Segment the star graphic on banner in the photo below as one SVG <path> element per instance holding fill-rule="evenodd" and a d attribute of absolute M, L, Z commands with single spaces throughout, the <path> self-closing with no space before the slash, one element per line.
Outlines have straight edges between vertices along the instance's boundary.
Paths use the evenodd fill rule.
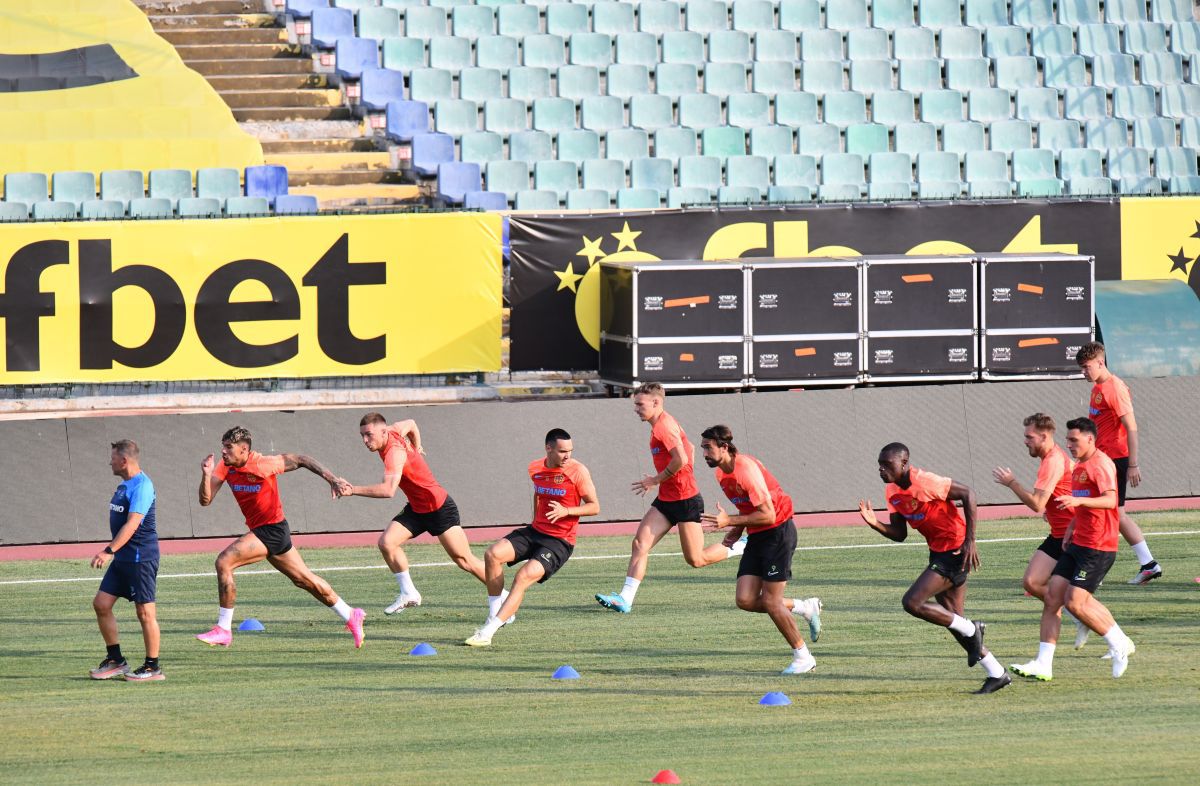
<path fill-rule="evenodd" d="M 1196 231 L 1190 236 L 1193 238 L 1200 239 L 1200 221 L 1195 221 Z"/>
<path fill-rule="evenodd" d="M 643 233 L 640 230 L 635 232 L 630 230 L 628 222 L 624 222 L 622 231 L 617 233 L 612 233 L 612 235 L 618 242 L 617 252 L 627 249 L 637 251 L 635 240 Z"/>
<path fill-rule="evenodd" d="M 585 276 L 574 273 L 573 262 L 568 262 L 565 270 L 561 272 L 555 270 L 554 273 L 559 279 L 559 285 L 555 291 L 560 291 L 564 289 L 569 289 L 572 293 L 576 293 L 576 287 L 579 280 Z"/>
<path fill-rule="evenodd" d="M 585 246 L 575 255 L 587 258 L 589 267 L 595 264 L 596 259 L 606 256 L 601 247 L 603 237 L 601 236 L 594 240 L 590 240 L 585 236 L 581 237 Z"/>
<path fill-rule="evenodd" d="M 1168 259 L 1172 260 L 1172 267 L 1170 271 L 1172 273 L 1177 270 L 1187 274 L 1187 265 L 1193 260 L 1186 255 L 1181 247 L 1176 256 L 1168 255 Z"/>

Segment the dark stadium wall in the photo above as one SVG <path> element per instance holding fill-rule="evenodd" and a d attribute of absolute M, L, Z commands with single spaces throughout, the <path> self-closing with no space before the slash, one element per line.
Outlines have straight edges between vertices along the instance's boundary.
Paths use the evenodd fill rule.
<path fill-rule="evenodd" d="M 728 423 L 741 450 L 761 458 L 793 498 L 797 512 L 853 509 L 861 497 L 883 505 L 875 461 L 880 446 L 898 440 L 910 446 L 914 464 L 973 485 L 982 504 L 1014 503 L 1016 498 L 991 480 L 994 465 L 1010 466 L 1027 486 L 1036 475 L 1036 463 L 1022 447 L 1022 418 L 1038 410 L 1052 414 L 1063 430 L 1066 420 L 1086 413 L 1089 383 L 1079 380 L 706 395 L 671 395 L 667 405 L 698 448 L 700 431 L 711 424 Z M 231 493 L 223 489 L 209 509 L 196 502 L 201 460 L 219 450 L 220 434 L 235 424 L 251 428 L 259 451 L 309 453 L 355 483 L 375 483 L 382 477 L 382 462 L 361 445 L 357 425 L 366 408 L 313 411 L 82 418 L 0 422 L 0 491 L 5 501 L 0 527 L 0 544 L 89 541 L 107 538 L 107 502 L 117 482 L 108 469 L 109 443 L 130 437 L 141 444 L 143 467 L 157 485 L 159 534 L 172 538 L 235 535 L 245 530 Z M 630 483 L 651 470 L 647 426 L 637 420 L 627 399 L 527 401 L 384 409 L 389 419 L 414 418 L 420 426 L 431 468 L 457 502 L 467 526 L 514 525 L 528 521 L 531 497 L 526 468 L 529 461 L 544 454 L 543 437 L 550 428 L 563 427 L 573 434 L 577 458 L 588 465 L 597 484 L 604 520 L 637 520 L 650 502 L 631 493 Z M 1130 492 L 1132 497 L 1167 497 L 1200 494 L 1200 418 L 1200 378 L 1129 379 L 1142 441 L 1143 484 Z M 404 505 L 402 493 L 393 500 L 355 498 L 333 501 L 324 482 L 301 468 L 280 480 L 286 517 L 297 532 L 380 530 Z M 700 459 L 699 484 L 709 510 L 722 498 L 709 470 Z"/>

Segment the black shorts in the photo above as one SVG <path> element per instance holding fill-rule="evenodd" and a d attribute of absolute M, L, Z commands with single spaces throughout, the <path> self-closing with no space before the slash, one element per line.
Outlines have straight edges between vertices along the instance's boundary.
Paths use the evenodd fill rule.
<path fill-rule="evenodd" d="M 1057 561 L 1062 557 L 1063 551 L 1061 538 L 1052 535 L 1048 535 L 1036 550 L 1044 553 Z"/>
<path fill-rule="evenodd" d="M 797 532 L 793 521 L 789 520 L 781 525 L 767 530 L 748 535 L 746 547 L 740 562 L 737 576 L 756 576 L 767 582 L 785 582 L 791 578 L 791 564 L 797 541 Z"/>
<path fill-rule="evenodd" d="M 280 556 L 293 548 L 289 523 L 284 519 L 277 523 L 260 526 L 250 531 L 261 541 L 266 548 L 269 556 Z"/>
<path fill-rule="evenodd" d="M 509 532 L 504 538 L 509 540 L 514 549 L 515 555 L 514 559 L 507 563 L 510 567 L 518 562 L 534 559 L 543 565 L 545 572 L 539 583 L 545 582 L 565 564 L 573 552 L 574 546 L 558 538 L 541 533 L 529 525 Z"/>
<path fill-rule="evenodd" d="M 968 576 L 968 570 L 965 560 L 965 549 L 961 546 L 953 551 L 938 552 L 930 551 L 928 569 L 950 580 L 956 588 L 966 583 Z"/>
<path fill-rule="evenodd" d="M 1118 496 L 1118 507 L 1123 507 L 1126 502 L 1127 477 L 1129 466 L 1129 457 L 1122 457 L 1124 458 L 1113 459 L 1116 471 L 1117 488 Z"/>
<path fill-rule="evenodd" d="M 156 581 L 159 563 L 158 559 L 138 562 L 111 561 L 98 590 L 137 603 L 154 603 L 156 598 Z"/>
<path fill-rule="evenodd" d="M 1100 551 L 1072 543 L 1065 548 L 1051 576 L 1063 576 L 1073 586 L 1095 593 L 1115 561 L 1116 552 Z"/>
<path fill-rule="evenodd" d="M 698 494 L 688 499 L 675 501 L 664 501 L 656 497 L 651 506 L 663 513 L 672 526 L 682 522 L 700 522 L 704 507 L 703 497 Z"/>
<path fill-rule="evenodd" d="M 439 536 L 443 534 L 452 527 L 460 526 L 459 512 L 453 499 L 448 496 L 442 505 L 434 511 L 422 513 L 413 511 L 410 502 L 393 520 L 408 530 L 414 537 L 427 532 L 432 535 Z"/>

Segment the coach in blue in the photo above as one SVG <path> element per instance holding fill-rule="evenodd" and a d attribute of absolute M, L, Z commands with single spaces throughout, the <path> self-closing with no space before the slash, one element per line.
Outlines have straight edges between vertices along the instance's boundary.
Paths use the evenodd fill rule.
<path fill-rule="evenodd" d="M 130 439 L 111 443 L 111 472 L 122 479 L 110 501 L 109 518 L 112 541 L 91 559 L 91 566 L 98 569 L 111 562 L 92 603 L 108 653 L 98 667 L 89 671 L 92 679 L 105 680 L 120 676 L 131 683 L 164 680 L 159 661 L 160 632 L 156 617 L 156 582 L 160 555 L 156 526 L 156 498 L 153 483 L 140 467 L 138 445 Z M 132 672 L 120 650 L 118 627 L 113 608 L 118 597 L 133 601 L 142 630 L 146 653 L 145 664 Z"/>

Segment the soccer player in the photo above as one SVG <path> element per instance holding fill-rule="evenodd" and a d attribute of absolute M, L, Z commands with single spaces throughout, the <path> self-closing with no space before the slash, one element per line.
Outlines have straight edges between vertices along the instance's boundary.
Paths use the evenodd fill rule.
<path fill-rule="evenodd" d="M 644 495 L 656 486 L 660 487 L 657 496 L 641 520 L 633 541 L 631 556 L 623 588 L 617 593 L 595 595 L 596 600 L 604 607 L 623 613 L 630 613 L 638 589 L 645 575 L 649 553 L 672 527 L 677 525 L 685 562 L 696 569 L 740 555 L 745 547 L 745 540 L 738 540 L 731 547 L 719 542 L 705 547 L 701 520 L 704 504 L 694 478 L 694 448 L 677 422 L 664 408 L 665 389 L 658 383 L 646 383 L 636 389 L 632 399 L 637 417 L 651 425 L 650 451 L 657 474 L 645 476 L 631 485 L 635 494 Z"/>
<path fill-rule="evenodd" d="M 1067 422 L 1067 445 L 1076 462 L 1071 474 L 1071 493 L 1055 498 L 1075 514 L 1063 537 L 1063 554 L 1053 570 L 1042 615 L 1042 636 L 1054 644 L 1057 626 L 1052 623 L 1064 605 L 1077 619 L 1106 640 L 1112 662 L 1112 676 L 1117 679 L 1127 670 L 1129 656 L 1135 652 L 1134 644 L 1119 627 L 1108 609 L 1093 596 L 1114 562 L 1118 546 L 1119 514 L 1117 489 L 1119 484 L 1115 463 L 1097 447 L 1097 425 L 1089 418 L 1078 418 Z M 1048 678 L 1052 671 L 1052 648 L 1046 658 L 1038 658 L 1038 671 Z"/>
<path fill-rule="evenodd" d="M 1057 502 L 1057 497 L 1070 494 L 1072 460 L 1055 441 L 1056 424 L 1051 416 L 1038 412 L 1024 419 L 1024 443 L 1031 457 L 1041 459 L 1033 490 L 1029 491 L 1017 480 L 1009 467 L 997 467 L 992 471 L 995 482 L 1007 487 L 1028 507 L 1038 513 L 1042 513 L 1050 528 L 1049 534 L 1031 555 L 1023 580 L 1024 591 L 1044 601 L 1051 573 L 1062 554 L 1062 536 L 1075 513 Z M 1038 658 L 1026 664 L 1010 666 L 1013 672 L 1026 677 L 1045 680 L 1051 679 L 1051 674 L 1042 670 L 1044 659 L 1053 657 L 1058 630 L 1056 620 L 1052 638 L 1041 636 Z M 1083 646 L 1090 630 L 1075 619 L 1077 629 L 1075 645 L 1077 649 Z"/>
<path fill-rule="evenodd" d="M 112 541 L 90 561 L 91 567 L 99 569 L 111 561 L 93 600 L 93 606 L 108 654 L 98 667 L 89 671 L 92 679 L 105 680 L 122 675 L 126 681 L 145 682 L 165 679 L 159 663 L 160 632 L 156 617 L 156 580 L 160 556 L 156 525 L 156 497 L 153 483 L 140 467 L 138 445 L 131 440 L 123 439 L 111 444 L 110 466 L 113 474 L 122 479 L 110 501 L 109 520 Z M 145 663 L 132 672 L 121 651 L 117 623 L 113 610 L 118 596 L 133 602 L 142 631 L 146 654 Z"/>
<path fill-rule="evenodd" d="M 812 670 L 816 664 L 797 627 L 795 614 L 808 620 L 811 638 L 816 642 L 821 630 L 821 601 L 815 597 L 805 600 L 784 598 L 797 538 L 791 498 L 783 491 L 774 477 L 757 458 L 740 453 L 734 443 L 731 429 L 725 425 L 714 425 L 702 432 L 701 450 L 706 464 L 713 469 L 718 484 L 738 512 L 731 516 L 717 503 L 717 514 L 703 513 L 703 522 L 718 529 L 734 528 L 726 543 L 739 537 L 743 528 L 750 534 L 740 562 L 736 587 L 736 604 L 742 610 L 767 614 L 793 650 L 793 660 L 782 674 L 801 674 Z"/>
<path fill-rule="evenodd" d="M 1011 683 L 1011 679 L 996 659 L 983 645 L 984 623 L 963 617 L 968 573 L 980 565 L 975 540 L 976 504 L 974 490 L 956 481 L 909 465 L 909 449 L 901 443 L 890 443 L 881 450 L 878 459 L 879 475 L 884 482 L 889 523 L 879 523 L 869 502 L 860 499 L 858 511 L 868 526 L 894 542 L 905 541 L 910 525 L 926 538 L 930 551 L 928 566 L 905 593 L 902 603 L 908 613 L 933 624 L 948 628 L 967 653 L 968 667 L 981 662 L 988 676 L 977 694 L 993 693 Z M 954 501 L 963 502 L 963 514 L 959 513 Z"/>
<path fill-rule="evenodd" d="M 1090 342 L 1083 345 L 1077 353 L 1076 360 L 1086 379 L 1093 383 L 1089 401 L 1089 417 L 1098 428 L 1097 448 L 1111 459 L 1116 467 L 1119 521 L 1121 534 L 1130 545 L 1140 564 L 1139 572 L 1127 582 L 1132 585 L 1143 585 L 1163 575 L 1162 568 L 1153 557 L 1139 526 L 1125 511 L 1127 484 L 1137 488 L 1141 481 L 1139 461 L 1139 438 L 1130 393 L 1125 383 L 1107 369 L 1104 345 L 1097 342 Z"/>
<path fill-rule="evenodd" d="M 284 516 L 276 479 L 277 475 L 303 467 L 320 476 L 330 485 L 332 495 L 337 497 L 339 489 L 336 476 L 313 458 L 299 454 L 264 455 L 252 449 L 252 434 L 244 427 L 233 427 L 222 436 L 221 463 L 216 465 L 212 453 L 203 460 L 199 496 L 200 506 L 208 506 L 222 486 L 227 482 L 244 515 L 249 532 L 239 537 L 218 555 L 216 562 L 220 606 L 216 626 L 195 638 L 211 646 L 230 646 L 232 639 L 231 629 L 236 595 L 234 572 L 236 568 L 266 560 L 299 587 L 310 593 L 344 620 L 357 648 L 361 647 L 364 639 L 363 621 L 366 613 L 360 608 L 352 608 L 338 596 L 326 581 L 312 572 L 292 543 L 289 525 Z"/>
<path fill-rule="evenodd" d="M 485 583 L 484 563 L 471 552 L 468 539 L 461 525 L 456 504 L 434 477 L 424 458 L 420 432 L 414 420 L 404 420 L 389 426 L 383 414 L 371 411 L 360 420 L 360 435 L 366 448 L 379 455 L 384 465 L 383 481 L 374 485 L 357 486 L 339 478 L 339 491 L 344 496 L 357 496 L 392 499 L 399 487 L 406 495 L 408 502 L 382 533 L 378 545 L 384 560 L 396 578 L 400 591 L 396 601 L 383 610 L 388 615 L 422 603 L 422 596 L 411 579 L 408 559 L 402 547 L 410 539 L 426 532 L 435 535 L 458 567 Z"/>
<path fill-rule="evenodd" d="M 464 642 L 467 646 L 480 647 L 490 646 L 495 633 L 515 616 L 527 589 L 535 583 L 544 583 L 565 564 L 573 552 L 580 517 L 598 515 L 600 507 L 593 481 L 587 467 L 573 458 L 573 442 L 569 433 L 560 428 L 553 428 L 545 436 L 546 457 L 534 459 L 527 468 L 533 487 L 533 517 L 530 525 L 514 530 L 488 548 L 484 556 L 489 600 L 489 615 L 483 626 Z M 511 565 L 525 561 L 515 575 L 509 592 L 502 598 L 504 565 Z"/>

